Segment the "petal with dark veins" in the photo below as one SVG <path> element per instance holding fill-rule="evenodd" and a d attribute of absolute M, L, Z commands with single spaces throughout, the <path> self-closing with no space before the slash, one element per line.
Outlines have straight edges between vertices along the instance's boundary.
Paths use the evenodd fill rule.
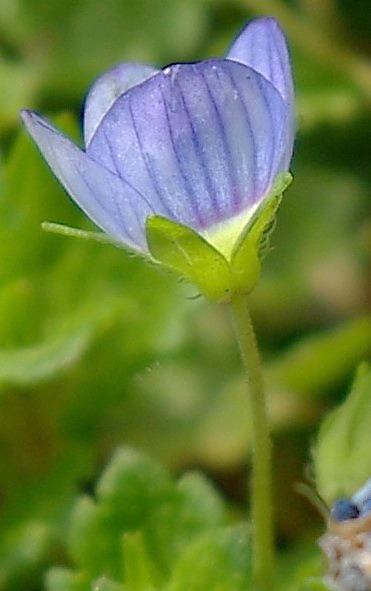
<path fill-rule="evenodd" d="M 277 173 L 277 168 L 283 152 L 292 154 L 292 143 L 283 140 L 283 127 L 286 121 L 286 107 L 281 95 L 266 79 L 252 69 L 231 60 L 208 60 L 194 64 L 182 64 L 169 67 L 119 97 L 103 119 L 87 149 L 92 157 L 137 188 L 148 200 L 156 213 L 201 231 L 209 226 L 238 214 L 245 208 L 251 207 L 268 192 Z"/>
<path fill-rule="evenodd" d="M 89 143 L 102 118 L 119 96 L 130 88 L 142 82 L 158 71 L 155 67 L 139 63 L 127 62 L 118 65 L 106 72 L 95 81 L 91 87 L 85 99 L 84 116 L 84 140 L 86 145 Z"/>
<path fill-rule="evenodd" d="M 151 208 L 145 200 L 135 189 L 91 158 L 77 146 L 43 119 L 33 112 L 24 110 L 21 114 L 24 124 L 55 175 L 72 198 L 87 215 L 101 228 L 116 240 L 136 250 L 147 252 L 144 229 L 145 219 L 152 212 Z"/>

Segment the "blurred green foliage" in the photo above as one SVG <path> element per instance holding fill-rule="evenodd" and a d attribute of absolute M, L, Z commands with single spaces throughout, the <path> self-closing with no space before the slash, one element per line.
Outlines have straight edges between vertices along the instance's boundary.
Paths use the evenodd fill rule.
<path fill-rule="evenodd" d="M 219 525 L 229 528 L 246 497 L 243 483 L 249 446 L 248 417 L 242 375 L 227 316 L 222 307 L 207 306 L 194 288 L 114 247 L 48 234 L 39 227 L 45 219 L 91 230 L 92 226 L 68 199 L 17 122 L 19 107 L 32 107 L 51 115 L 68 134 L 78 137 L 78 111 L 89 84 L 103 69 L 123 60 L 142 60 L 160 65 L 223 54 L 245 20 L 261 12 L 278 17 L 287 32 L 293 56 L 298 94 L 298 136 L 293 168 L 295 180 L 285 196 L 260 283 L 250 300 L 265 363 L 269 407 L 275 439 L 275 496 L 279 538 L 284 549 L 282 589 L 295 589 L 307 576 L 319 574 L 320 564 L 314 541 L 320 527 L 309 509 L 292 490 L 295 481 L 305 479 L 305 466 L 312 466 L 310 449 L 322 417 L 345 396 L 357 364 L 371 352 L 371 318 L 369 309 L 371 240 L 369 147 L 371 74 L 367 59 L 370 18 L 362 0 L 291 0 L 165 0 L 110 1 L 1 0 L 0 7 L 0 457 L 0 590 L 41 589 L 42 574 L 50 564 L 81 566 L 80 560 L 67 542 L 77 495 L 90 490 L 117 445 L 127 444 L 146 451 L 177 473 L 194 466 L 208 471 L 225 497 L 230 515 Z M 182 590 L 184 573 L 210 542 L 206 534 L 182 555 L 170 591 Z M 340 458 L 327 475 L 332 459 L 319 452 L 323 464 L 315 469 L 325 500 L 332 501 Z M 353 416 L 350 399 L 328 421 L 344 430 L 342 415 Z M 69 574 L 54 570 L 48 579 L 50 588 L 63 589 Z M 141 552 L 141 537 L 129 539 L 127 551 Z M 122 588 L 101 579 L 96 588 L 106 591 Z M 370 403 L 370 386 L 363 386 L 363 406 Z M 301 567 L 302 576 L 290 575 L 292 562 Z M 315 582 L 302 584 L 304 589 L 321 588 Z M 196 589 L 203 586 L 201 564 Z M 332 431 L 323 426 L 319 441 Z"/>
<path fill-rule="evenodd" d="M 117 452 L 97 485 L 96 501 L 87 496 L 79 498 L 73 510 L 67 540 L 70 555 L 79 568 L 77 572 L 56 567 L 48 573 L 47 587 L 50 591 L 100 588 L 104 575 L 104 584 L 124 584 L 120 588 L 129 590 L 164 589 L 175 591 L 186 588 L 199 591 L 211 585 L 213 589 L 245 589 L 251 580 L 250 552 L 250 535 L 245 525 L 227 526 L 227 512 L 223 502 L 209 484 L 200 475 L 188 473 L 175 484 L 163 468 L 140 453 L 127 449 L 123 449 Z"/>

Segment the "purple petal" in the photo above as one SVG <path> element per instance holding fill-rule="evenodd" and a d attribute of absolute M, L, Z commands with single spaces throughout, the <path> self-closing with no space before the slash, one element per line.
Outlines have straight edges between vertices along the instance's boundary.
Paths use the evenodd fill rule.
<path fill-rule="evenodd" d="M 352 498 L 352 502 L 356 504 L 360 510 L 362 516 L 370 512 L 371 508 L 371 478 L 369 478 L 365 484 L 354 494 Z"/>
<path fill-rule="evenodd" d="M 133 185 L 148 199 L 155 212 L 199 230 L 205 229 L 217 222 L 227 219 L 252 206 L 268 192 L 284 156 L 290 149 L 283 133 L 283 127 L 286 120 L 286 105 L 281 95 L 268 81 L 252 69 L 231 60 L 209 60 L 195 64 L 183 64 L 169 67 L 118 98 L 99 126 L 87 149 L 89 155 Z"/>
<path fill-rule="evenodd" d="M 101 228 L 115 239 L 129 246 L 141 251 L 147 251 L 147 247 L 143 228 L 146 218 L 152 211 L 145 200 L 140 196 L 136 190 L 96 162 L 78 147 L 44 120 L 34 113 L 26 110 L 21 113 L 24 123 L 53 172 L 73 199 L 90 218 Z"/>
<path fill-rule="evenodd" d="M 278 172 L 287 170 L 291 161 L 295 132 L 294 92 L 290 59 L 285 37 L 280 27 L 275 19 L 268 17 L 263 17 L 249 22 L 236 39 L 227 55 L 227 59 L 243 63 L 260 73 L 276 87 L 286 103 L 286 121 L 282 129 L 282 136 L 277 152 L 278 163 L 277 167 Z"/>
<path fill-rule="evenodd" d="M 249 22 L 237 37 L 227 55 L 227 59 L 237 61 L 249 66 L 261 74 L 275 86 L 282 96 L 284 100 L 291 104 L 293 103 L 293 85 L 291 67 L 289 54 L 285 37 L 280 27 L 275 19 L 268 17 L 264 17 Z"/>
<path fill-rule="evenodd" d="M 154 68 L 145 64 L 135 63 L 123 63 L 116 66 L 99 77 L 94 83 L 90 89 L 85 101 L 84 116 L 84 136 L 85 144 L 88 144 L 102 118 L 111 106 L 118 96 L 132 87 L 140 83 L 158 71 Z"/>

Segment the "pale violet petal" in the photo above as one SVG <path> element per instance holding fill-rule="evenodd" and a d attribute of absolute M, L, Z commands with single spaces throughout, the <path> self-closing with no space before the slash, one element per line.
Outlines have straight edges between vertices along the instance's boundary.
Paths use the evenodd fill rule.
<path fill-rule="evenodd" d="M 282 127 L 282 132 L 280 141 L 277 147 L 275 160 L 276 164 L 277 174 L 281 172 L 285 172 L 289 169 L 292 158 L 295 136 L 296 127 L 294 113 L 290 108 L 286 109 L 284 124 Z"/>
<path fill-rule="evenodd" d="M 294 91 L 290 57 L 285 37 L 279 25 L 275 19 L 270 17 L 264 17 L 250 21 L 236 39 L 227 55 L 227 59 L 237 61 L 251 67 L 261 74 L 275 86 L 282 96 L 286 104 L 286 121 L 282 128 L 281 140 L 276 152 L 277 172 L 287 171 L 291 161 L 295 134 L 295 114 Z"/>
<path fill-rule="evenodd" d="M 365 484 L 353 495 L 352 500 L 359 508 L 362 515 L 368 513 L 371 509 L 371 478 L 369 478 Z"/>
<path fill-rule="evenodd" d="M 88 92 L 85 102 L 84 111 L 84 121 L 83 123 L 85 144 L 88 144 L 98 125 L 104 115 L 112 105 L 116 98 L 131 87 L 140 83 L 158 71 L 153 67 L 145 64 L 126 62 L 118 65 L 106 72 L 95 81 Z"/>
<path fill-rule="evenodd" d="M 275 19 L 270 17 L 264 17 L 253 20 L 248 23 L 237 37 L 230 49 L 226 57 L 229 59 L 240 62 L 254 69 L 261 74 L 274 85 L 288 103 L 293 104 L 293 99 L 294 93 L 290 58 L 285 37 L 279 25 Z"/>
<path fill-rule="evenodd" d="M 147 251 L 144 227 L 146 217 L 151 213 L 151 209 L 138 192 L 117 176 L 96 162 L 72 142 L 43 119 L 33 112 L 25 110 L 21 114 L 24 124 L 55 175 L 73 199 L 80 207 L 98 226 L 115 239 L 139 251 Z"/>
<path fill-rule="evenodd" d="M 147 198 L 155 212 L 201 231 L 220 221 L 233 217 L 246 208 L 250 208 L 268 192 L 276 174 L 279 161 L 282 157 L 282 148 L 288 153 L 287 140 L 283 141 L 283 128 L 286 118 L 286 105 L 280 93 L 263 77 L 254 70 L 232 60 L 209 60 L 195 64 L 182 64 L 169 67 L 148 79 L 145 83 L 132 88 L 118 99 L 102 120 L 87 150 L 92 157 L 133 185 Z"/>

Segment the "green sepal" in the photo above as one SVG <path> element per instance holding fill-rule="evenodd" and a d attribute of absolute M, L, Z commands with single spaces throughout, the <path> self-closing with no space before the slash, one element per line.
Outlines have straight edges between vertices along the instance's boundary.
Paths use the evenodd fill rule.
<path fill-rule="evenodd" d="M 233 276 L 235 289 L 250 292 L 255 286 L 260 276 L 261 264 L 261 259 L 268 247 L 270 234 L 273 230 L 276 216 L 282 197 L 283 192 L 292 183 L 292 175 L 288 173 L 279 176 L 276 181 L 268 197 L 262 201 L 256 211 L 243 230 L 233 249 L 230 262 Z"/>
<path fill-rule="evenodd" d="M 115 246 L 119 248 L 126 248 L 121 242 L 112 238 L 107 234 L 103 232 L 88 231 L 77 228 L 72 227 L 65 224 L 61 224 L 52 222 L 42 222 L 41 226 L 44 231 L 69 237 L 73 237 L 88 240 L 92 240 L 99 243 L 108 244 Z"/>
<path fill-rule="evenodd" d="M 223 255 L 195 231 L 185 226 L 159 216 L 150 216 L 146 221 L 147 242 L 151 254 L 156 261 L 176 271 L 194 283 L 208 299 L 217 301 L 225 299 L 231 284 L 231 277 L 229 264 Z"/>
<path fill-rule="evenodd" d="M 275 218 L 281 199 L 282 193 L 292 181 L 291 173 L 279 175 L 269 196 L 265 198 L 236 240 L 235 245 L 230 256 L 223 251 L 218 249 L 196 232 L 188 227 L 160 216 L 150 216 L 146 222 L 147 241 L 150 253 L 154 260 L 177 272 L 195 284 L 208 299 L 216 301 L 228 301 L 235 293 L 249 293 L 255 286 L 259 278 L 261 265 L 260 260 L 266 249 L 270 232 L 274 225 Z"/>

